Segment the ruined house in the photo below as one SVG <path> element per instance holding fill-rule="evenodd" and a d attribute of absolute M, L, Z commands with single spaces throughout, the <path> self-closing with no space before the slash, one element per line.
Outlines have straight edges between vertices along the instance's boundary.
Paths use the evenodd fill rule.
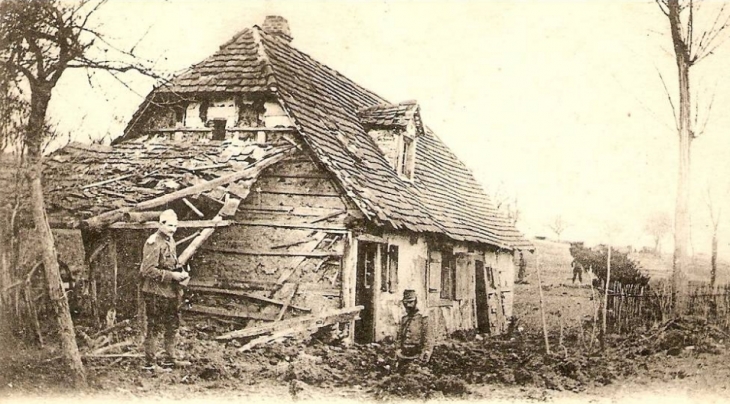
<path fill-rule="evenodd" d="M 357 342 L 373 342 L 394 335 L 403 310 L 400 301 L 404 289 L 416 289 L 422 311 L 430 313 L 437 335 L 472 329 L 496 334 L 504 330 L 512 311 L 515 250 L 533 248 L 504 216 L 498 213 L 470 171 L 424 123 L 417 101 L 391 103 L 296 49 L 287 22 L 282 17 L 267 17 L 263 25 L 242 30 L 214 54 L 150 93 L 133 116 L 124 133 L 109 146 L 71 144 L 48 158 L 45 183 L 52 226 L 78 232 L 98 299 L 98 316 L 114 309 L 119 316 L 134 314 L 137 276 L 143 242 L 153 232 L 160 211 L 172 207 L 182 220 L 176 237 L 181 261 L 188 262 L 192 270 L 189 290 L 193 300 L 187 311 L 240 319 L 252 325 L 360 306 L 359 319 L 341 325 L 346 334 Z"/>

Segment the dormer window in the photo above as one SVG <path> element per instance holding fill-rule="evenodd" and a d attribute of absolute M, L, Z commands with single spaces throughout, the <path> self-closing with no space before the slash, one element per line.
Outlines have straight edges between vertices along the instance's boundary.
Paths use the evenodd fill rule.
<path fill-rule="evenodd" d="M 398 174 L 407 179 L 412 179 L 413 177 L 415 158 L 415 148 L 416 140 L 404 133 L 399 136 L 401 143 L 400 152 L 398 157 L 399 161 L 398 168 Z"/>
<path fill-rule="evenodd" d="M 423 134 L 423 129 L 420 118 L 419 105 L 414 101 L 409 101 L 398 104 L 386 104 L 373 106 L 360 110 L 358 114 L 364 127 L 394 171 L 403 179 L 413 180 L 416 161 L 416 147 L 417 137 Z"/>

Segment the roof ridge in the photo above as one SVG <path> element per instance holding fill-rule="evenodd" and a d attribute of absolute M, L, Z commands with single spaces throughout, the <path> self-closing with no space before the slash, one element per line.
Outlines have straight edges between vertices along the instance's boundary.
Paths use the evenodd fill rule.
<path fill-rule="evenodd" d="M 325 69 L 334 75 L 355 87 L 362 92 L 365 93 L 378 101 L 386 103 L 391 103 L 383 97 L 373 91 L 366 88 L 358 84 L 351 79 L 325 64 L 317 60 L 307 53 L 294 46 L 290 43 L 282 40 L 275 36 L 268 33 L 261 29 L 262 34 L 269 39 L 276 41 L 285 46 L 298 53 L 307 59 L 307 61 L 317 66 Z M 260 29 L 260 27 L 255 26 L 256 27 Z"/>

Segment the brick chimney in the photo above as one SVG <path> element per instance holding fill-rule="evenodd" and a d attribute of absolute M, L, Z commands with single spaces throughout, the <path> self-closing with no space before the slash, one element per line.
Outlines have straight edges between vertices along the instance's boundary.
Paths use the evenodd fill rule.
<path fill-rule="evenodd" d="M 267 16 L 261 28 L 267 33 L 281 38 L 288 42 L 291 42 L 293 38 L 290 30 L 289 25 L 286 19 L 280 16 Z"/>

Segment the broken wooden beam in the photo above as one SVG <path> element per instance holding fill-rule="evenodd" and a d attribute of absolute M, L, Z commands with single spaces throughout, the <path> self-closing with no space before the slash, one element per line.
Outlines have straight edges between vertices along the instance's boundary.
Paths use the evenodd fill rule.
<path fill-rule="evenodd" d="M 81 187 L 82 191 L 83 190 L 115 182 L 128 178 L 129 178 L 136 174 L 128 174 L 105 180 L 86 185 Z"/>
<path fill-rule="evenodd" d="M 176 245 L 179 246 L 193 239 L 198 236 L 201 232 L 200 230 L 199 230 L 194 233 L 178 241 L 176 241 Z"/>
<path fill-rule="evenodd" d="M 342 252 L 310 251 L 304 251 L 298 252 L 262 250 L 248 250 L 223 247 L 215 247 L 211 246 L 202 248 L 206 251 L 243 255 L 268 256 L 300 257 L 320 257 L 342 256 Z"/>
<path fill-rule="evenodd" d="M 86 220 L 82 221 L 82 226 L 86 228 L 101 228 L 121 220 L 127 212 L 147 210 L 162 206 L 181 198 L 202 193 L 216 188 L 222 185 L 245 179 L 251 179 L 257 177 L 260 172 L 284 158 L 291 151 L 296 149 L 293 147 L 289 147 L 275 152 L 262 159 L 251 164 L 241 170 L 231 174 L 195 185 L 139 203 L 133 206 L 121 208 L 100 214 Z"/>
<path fill-rule="evenodd" d="M 213 233 L 215 229 L 213 228 L 206 228 L 195 238 L 181 254 L 178 258 L 179 265 L 185 265 L 193 255 L 200 247 Z M 230 216 L 235 213 L 240 203 L 240 199 L 231 198 L 227 198 L 223 206 L 213 220 L 213 221 L 222 222 L 222 217 L 226 216 Z"/>
<path fill-rule="evenodd" d="M 273 323 L 260 325 L 255 327 L 249 327 L 234 331 L 215 337 L 216 340 L 228 340 L 238 338 L 244 338 L 258 336 L 264 334 L 276 332 L 295 328 L 304 324 L 314 324 L 320 327 L 334 324 L 340 322 L 350 321 L 359 318 L 359 313 L 365 306 L 356 306 L 347 308 L 330 311 L 315 315 L 302 316 Z"/>
<path fill-rule="evenodd" d="M 193 204 L 186 198 L 182 198 L 182 200 L 198 217 L 203 218 L 204 216 L 204 214 Z"/>
<path fill-rule="evenodd" d="M 146 211 L 144 212 L 127 212 L 124 216 L 124 220 L 128 222 L 136 222 L 138 223 L 152 221 L 157 221 L 162 212 L 163 211 Z"/>
<path fill-rule="evenodd" d="M 286 302 L 256 295 L 242 291 L 204 286 L 199 286 L 191 282 L 189 286 L 189 290 L 197 292 L 220 294 L 243 297 L 280 306 L 285 306 Z M 303 312 L 311 312 L 310 308 L 301 307 L 289 304 L 288 307 Z"/>
<path fill-rule="evenodd" d="M 229 317 L 251 319 L 270 321 L 272 321 L 276 318 L 270 315 L 265 315 L 261 313 L 253 312 L 241 309 L 226 309 L 222 308 L 193 304 L 191 306 L 183 309 L 185 311 L 197 313 L 222 316 Z"/>
<path fill-rule="evenodd" d="M 278 228 L 299 229 L 320 230 L 324 230 L 330 232 L 338 232 L 343 233 L 348 231 L 347 227 L 339 226 L 333 226 L 321 225 L 306 223 L 287 223 L 268 221 L 237 221 L 233 224 L 239 225 L 252 226 L 271 227 Z"/>
<path fill-rule="evenodd" d="M 225 227 L 230 225 L 231 221 L 219 220 L 218 221 L 212 220 L 198 220 L 194 221 L 178 221 L 178 229 L 183 228 L 208 228 Z M 134 230 L 145 229 L 155 229 L 159 228 L 159 222 L 146 222 L 142 223 L 126 222 L 115 222 L 108 227 L 112 229 L 130 229 Z"/>

